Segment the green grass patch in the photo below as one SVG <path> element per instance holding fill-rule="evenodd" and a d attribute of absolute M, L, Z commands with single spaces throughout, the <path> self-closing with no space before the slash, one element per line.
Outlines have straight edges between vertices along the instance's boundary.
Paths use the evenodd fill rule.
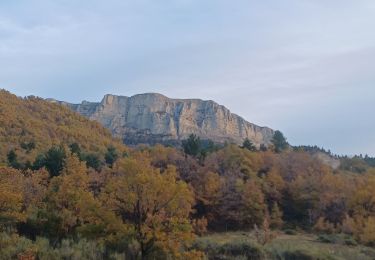
<path fill-rule="evenodd" d="M 208 259 L 264 259 L 291 260 L 296 259 L 319 260 L 344 259 L 353 260 L 351 259 L 366 260 L 375 259 L 375 248 L 358 245 L 354 239 L 346 235 L 322 235 L 318 236 L 310 234 L 299 233 L 294 235 L 290 235 L 283 233 L 279 233 L 274 240 L 264 246 L 259 245 L 256 241 L 254 234 L 250 232 L 229 232 L 227 233 L 214 233 L 198 239 L 194 245 L 195 248 L 206 253 Z"/>

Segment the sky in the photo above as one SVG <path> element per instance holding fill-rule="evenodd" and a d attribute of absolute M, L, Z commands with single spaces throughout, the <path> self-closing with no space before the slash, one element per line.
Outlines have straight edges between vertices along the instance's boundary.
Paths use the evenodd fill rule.
<path fill-rule="evenodd" d="M 293 145 L 318 145 L 338 154 L 367 154 L 375 156 L 375 121 L 371 115 L 375 108 L 375 0 L 369 0 L 203 0 L 53 0 L 2 0 L 0 4 L 0 87 L 20 96 L 34 95 L 77 103 L 83 100 L 100 101 L 105 94 L 130 95 L 154 91 L 175 98 L 197 98 L 213 100 L 227 107 L 233 112 L 256 124 L 281 130 Z"/>

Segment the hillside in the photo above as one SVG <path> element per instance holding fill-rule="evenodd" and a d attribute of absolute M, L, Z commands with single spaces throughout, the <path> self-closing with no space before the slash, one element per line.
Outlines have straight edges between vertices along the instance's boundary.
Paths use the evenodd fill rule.
<path fill-rule="evenodd" d="M 103 127 L 63 106 L 34 97 L 21 98 L 0 90 L 0 135 L 2 163 L 0 170 L 0 259 L 236 259 L 365 259 L 373 259 L 375 240 L 375 168 L 369 164 L 375 160 L 369 157 L 334 158 L 345 162 L 336 169 L 316 154 L 332 155 L 316 146 L 290 147 L 280 132 L 275 132 L 272 146 L 256 149 L 250 145 L 231 144 L 206 146 L 204 141 L 193 137 L 185 141 L 182 149 L 160 145 L 150 146 L 141 145 L 128 149 L 119 141 L 112 138 L 110 132 Z"/>
<path fill-rule="evenodd" d="M 69 145 L 73 143 L 78 143 L 84 151 L 101 154 L 103 154 L 108 146 L 113 146 L 119 149 L 124 149 L 120 142 L 113 139 L 110 132 L 97 123 L 89 120 L 73 112 L 69 109 L 46 101 L 40 98 L 32 97 L 20 98 L 4 90 L 0 90 L 0 162 L 5 163 L 7 153 L 11 150 L 15 150 L 20 160 L 23 161 L 28 160 L 32 162 L 38 153 L 46 151 L 53 145 Z"/>
<path fill-rule="evenodd" d="M 137 95 L 131 97 L 110 95 L 106 95 L 100 103 L 89 102 L 85 101 L 80 104 L 71 104 L 64 102 L 55 101 L 66 105 L 72 109 L 92 120 L 98 121 L 107 128 L 111 130 L 114 136 L 123 139 L 126 144 L 133 144 L 146 143 L 150 144 L 161 143 L 177 143 L 186 138 L 191 134 L 195 134 L 202 139 L 210 139 L 217 143 L 232 142 L 239 144 L 246 138 L 252 140 L 258 147 L 262 144 L 268 145 L 273 136 L 274 131 L 270 128 L 258 126 L 249 122 L 237 115 L 232 113 L 226 108 L 213 101 L 206 101 L 198 99 L 171 99 L 160 94 L 149 93 Z"/>

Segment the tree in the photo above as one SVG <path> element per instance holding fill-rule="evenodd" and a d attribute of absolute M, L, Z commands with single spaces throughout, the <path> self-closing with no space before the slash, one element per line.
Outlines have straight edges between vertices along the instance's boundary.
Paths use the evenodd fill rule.
<path fill-rule="evenodd" d="M 122 230 L 121 226 L 116 225 L 118 222 L 112 212 L 105 211 L 100 202 L 94 198 L 93 194 L 89 191 L 89 179 L 85 163 L 80 161 L 76 155 L 72 154 L 67 157 L 66 162 L 61 175 L 52 178 L 46 198 L 47 206 L 47 210 L 43 213 L 48 220 L 48 223 L 42 226 L 49 228 L 48 232 L 50 236 L 56 236 L 60 238 L 78 233 L 87 237 L 99 238 L 107 233 L 115 233 L 115 228 L 119 234 Z"/>
<path fill-rule="evenodd" d="M 72 154 L 76 154 L 80 160 L 82 156 L 81 155 L 81 149 L 78 143 L 73 143 L 69 145 L 70 150 Z"/>
<path fill-rule="evenodd" d="M 246 138 L 243 143 L 242 146 L 243 149 L 246 149 L 250 151 L 256 151 L 256 147 L 255 146 L 250 139 Z"/>
<path fill-rule="evenodd" d="M 107 151 L 105 155 L 105 159 L 106 163 L 110 166 L 108 167 L 112 167 L 114 163 L 118 158 L 119 157 L 117 151 L 115 147 L 111 146 L 107 148 Z"/>
<path fill-rule="evenodd" d="M 44 167 L 47 169 L 51 177 L 58 176 L 62 170 L 64 165 L 64 161 L 66 157 L 65 151 L 64 147 L 60 146 L 53 146 L 43 155 L 38 155 L 33 165 L 33 169 L 37 170 Z"/>
<path fill-rule="evenodd" d="M 275 131 L 274 135 L 271 141 L 274 146 L 275 152 L 279 153 L 283 151 L 288 148 L 288 144 L 286 139 L 282 133 L 282 132 L 278 131 Z"/>
<path fill-rule="evenodd" d="M 7 155 L 8 165 L 13 168 L 18 169 L 21 167 L 20 163 L 18 161 L 18 157 L 15 151 L 12 149 Z"/>
<path fill-rule="evenodd" d="M 115 170 L 117 173 L 109 181 L 102 194 L 101 199 L 108 209 L 115 212 L 121 218 L 123 222 L 129 224 L 134 231 L 134 237 L 140 246 L 140 252 L 143 260 L 153 251 L 159 249 L 172 255 L 176 255 L 183 244 L 192 234 L 192 228 L 188 217 L 191 212 L 191 208 L 193 201 L 193 195 L 185 182 L 176 180 L 176 169 L 172 167 L 167 168 L 162 174 L 151 166 L 147 161 L 138 162 L 133 159 L 122 159 L 117 165 Z"/>
<path fill-rule="evenodd" d="M 212 172 L 205 172 L 198 175 L 196 179 L 195 178 L 193 185 L 195 189 L 196 200 L 197 200 L 195 207 L 196 212 L 194 213 L 199 217 L 204 217 L 209 222 L 214 222 L 218 215 L 215 207 L 217 207 L 218 201 L 222 186 L 222 181 L 221 177 L 217 174 Z"/>
<path fill-rule="evenodd" d="M 86 166 L 95 169 L 96 171 L 100 171 L 102 164 L 102 163 L 99 158 L 99 156 L 95 154 L 90 153 L 83 156 L 85 157 L 83 158 L 86 163 Z"/>
<path fill-rule="evenodd" d="M 202 144 L 200 138 L 194 134 L 191 134 L 188 139 L 182 141 L 182 145 L 184 152 L 186 155 L 190 155 L 194 157 L 197 157 L 201 152 L 202 148 Z"/>
<path fill-rule="evenodd" d="M 0 171 L 0 229 L 5 228 L 9 228 L 13 227 L 17 223 L 25 220 L 25 216 L 23 210 L 23 199 L 22 184 L 23 178 L 22 174 L 18 171 L 14 169 L 5 168 L 1 168 Z"/>
<path fill-rule="evenodd" d="M 249 226 L 253 226 L 254 224 L 258 225 L 262 224 L 265 217 L 266 205 L 264 199 L 264 195 L 262 191 L 258 185 L 254 181 L 250 180 L 244 184 L 242 195 L 243 206 L 242 211 L 244 224 Z"/>

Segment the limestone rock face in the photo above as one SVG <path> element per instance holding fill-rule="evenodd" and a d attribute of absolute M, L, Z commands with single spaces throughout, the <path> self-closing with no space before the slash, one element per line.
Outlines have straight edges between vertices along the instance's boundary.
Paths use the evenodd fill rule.
<path fill-rule="evenodd" d="M 70 104 L 63 102 L 59 102 L 68 106 L 75 111 L 88 118 L 99 122 L 112 131 L 115 136 L 123 139 L 125 143 L 130 144 L 149 143 L 147 144 L 180 142 L 191 134 L 195 134 L 202 139 L 210 139 L 215 142 L 222 143 L 227 141 L 241 144 L 246 137 L 252 140 L 256 145 L 265 144 L 269 144 L 274 132 L 272 129 L 255 125 L 232 113 L 226 108 L 212 101 L 205 101 L 197 99 L 171 99 L 159 94 L 150 93 L 137 95 L 130 97 L 110 95 L 106 95 L 100 103 L 96 103 L 84 101 L 80 104 Z"/>

